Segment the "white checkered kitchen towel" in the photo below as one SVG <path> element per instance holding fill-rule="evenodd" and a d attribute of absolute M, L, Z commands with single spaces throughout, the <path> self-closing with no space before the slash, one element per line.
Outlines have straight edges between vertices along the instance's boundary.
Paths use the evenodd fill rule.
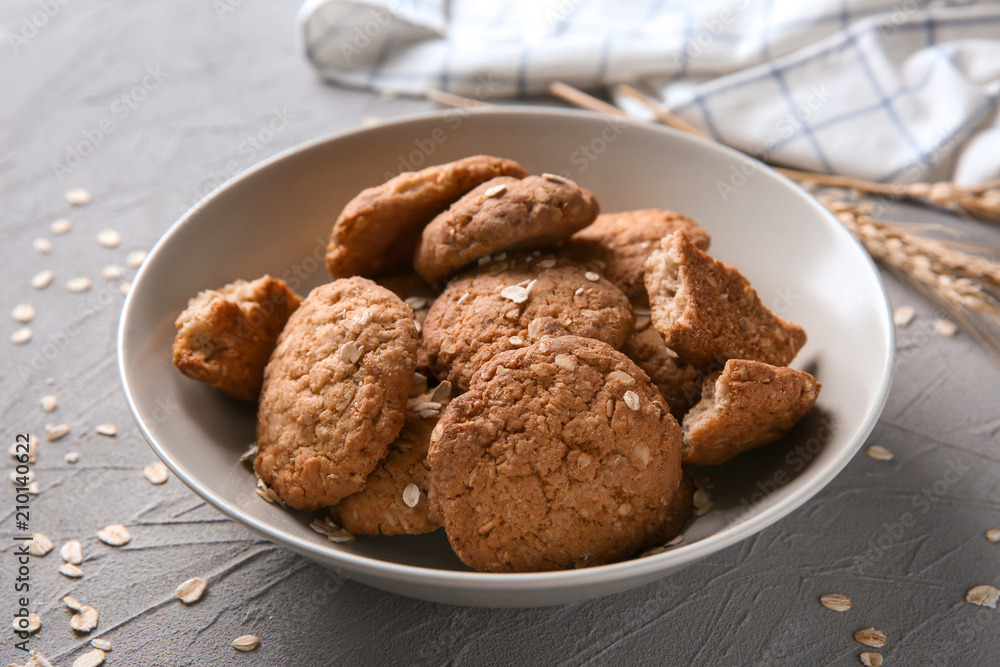
<path fill-rule="evenodd" d="M 1000 0 L 938 2 L 925 0 L 704 0 L 696 2 L 640 0 L 307 0 L 299 15 L 299 28 L 308 57 L 327 80 L 342 84 L 416 95 L 433 88 L 485 100 L 544 92 L 553 79 L 586 89 L 627 82 L 658 94 L 666 108 L 725 143 L 775 163 L 805 169 L 887 181 L 952 180 L 969 184 L 1000 178 Z"/>

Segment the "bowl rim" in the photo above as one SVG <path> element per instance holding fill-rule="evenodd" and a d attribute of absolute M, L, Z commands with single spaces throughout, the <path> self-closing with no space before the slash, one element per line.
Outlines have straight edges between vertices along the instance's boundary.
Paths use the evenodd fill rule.
<path fill-rule="evenodd" d="M 884 408 L 892 381 L 895 355 L 895 332 L 889 298 L 874 261 L 866 250 L 820 202 L 772 167 L 731 147 L 644 120 L 629 117 L 615 120 L 646 131 L 660 132 L 727 158 L 753 161 L 755 168 L 790 187 L 790 195 L 800 197 L 839 234 L 849 240 L 863 257 L 878 286 L 881 305 L 886 322 L 886 356 L 879 387 L 864 418 L 850 437 L 849 445 L 820 472 L 813 485 L 797 489 L 774 506 L 757 512 L 691 544 L 682 544 L 662 553 L 588 568 L 547 572 L 513 573 L 487 573 L 402 564 L 334 549 L 292 535 L 250 516 L 189 476 L 156 440 L 140 416 L 132 392 L 125 363 L 125 339 L 138 286 L 158 253 L 182 227 L 187 225 L 207 202 L 226 190 L 285 159 L 327 143 L 389 127 L 443 119 L 448 111 L 430 111 L 387 120 L 372 128 L 361 127 L 330 133 L 285 149 L 251 167 L 213 189 L 174 222 L 155 243 L 134 278 L 123 305 L 118 328 L 117 352 L 119 373 L 128 407 L 145 440 L 157 455 L 186 486 L 225 515 L 278 544 L 323 563 L 355 571 L 401 581 L 489 589 L 506 588 L 516 583 L 551 589 L 639 578 L 662 570 L 665 575 L 758 533 L 801 507 L 830 483 L 856 455 L 876 424 Z M 521 117 L 542 116 L 595 121 L 606 117 L 592 112 L 570 109 L 513 105 L 466 110 L 476 116 Z"/>

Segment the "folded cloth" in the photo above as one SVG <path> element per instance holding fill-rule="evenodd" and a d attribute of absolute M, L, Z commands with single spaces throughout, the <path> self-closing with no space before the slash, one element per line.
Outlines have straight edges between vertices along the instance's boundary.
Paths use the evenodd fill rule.
<path fill-rule="evenodd" d="M 909 0 L 701 0 L 697 3 L 625 0 L 517 0 L 509 3 L 462 0 L 306 0 L 297 19 L 306 54 L 323 76 L 332 82 L 386 92 L 418 94 L 437 89 L 485 100 L 544 93 L 555 79 L 587 90 L 627 82 L 659 97 L 665 108 L 722 142 L 776 164 L 879 181 L 954 181 L 969 184 L 1000 178 L 1000 0 L 953 2 Z M 617 101 L 636 116 L 645 113 L 621 96 Z"/>

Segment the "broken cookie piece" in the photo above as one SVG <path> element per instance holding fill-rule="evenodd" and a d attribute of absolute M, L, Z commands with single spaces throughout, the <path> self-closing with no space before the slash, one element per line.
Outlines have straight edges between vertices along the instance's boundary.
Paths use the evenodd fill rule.
<path fill-rule="evenodd" d="M 265 367 L 281 331 L 302 299 L 281 280 L 266 276 L 250 282 L 239 280 L 215 290 L 205 290 L 190 300 L 188 306 L 176 320 L 177 333 L 172 347 L 174 364 L 185 376 L 205 383 L 217 390 L 236 399 L 254 401 L 260 393 Z"/>
<path fill-rule="evenodd" d="M 683 232 L 676 232 L 661 241 L 661 247 L 647 259 L 645 282 L 651 305 L 653 323 L 663 336 L 666 345 L 688 364 L 704 369 L 716 364 L 720 367 L 730 359 L 750 359 L 778 366 L 788 365 L 806 341 L 806 333 L 801 327 L 775 315 L 762 304 L 757 294 L 746 279 L 734 268 L 709 256 L 697 248 Z"/>
<path fill-rule="evenodd" d="M 682 459 L 686 465 L 714 465 L 724 463 L 741 453 L 775 441 L 789 431 L 813 407 L 822 385 L 809 373 L 788 368 L 772 366 L 761 362 L 731 359 L 727 362 L 723 371 L 706 378 L 703 388 L 703 398 L 685 416 L 682 425 L 684 436 Z"/>

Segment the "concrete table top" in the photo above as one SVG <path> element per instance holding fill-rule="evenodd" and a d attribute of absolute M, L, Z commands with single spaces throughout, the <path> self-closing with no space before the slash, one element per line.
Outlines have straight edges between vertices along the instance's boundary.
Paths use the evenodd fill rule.
<path fill-rule="evenodd" d="M 396 99 L 321 84 L 298 50 L 292 24 L 298 1 L 266 2 L 175 0 L 117 3 L 106 0 L 9 0 L 0 7 L 0 235 L 4 327 L 0 350 L 0 418 L 8 447 L 19 432 L 43 435 L 36 470 L 40 493 L 31 500 L 31 529 L 48 535 L 57 549 L 31 561 L 30 610 L 41 615 L 42 629 L 27 642 L 57 665 L 71 665 L 95 635 L 113 642 L 106 665 L 555 664 L 855 665 L 864 647 L 853 640 L 854 631 L 872 626 L 886 633 L 885 665 L 995 664 L 1000 652 L 1000 611 L 967 604 L 964 593 L 977 584 L 999 585 L 1000 545 L 986 541 L 985 530 L 1000 527 L 1000 368 L 967 334 L 944 338 L 933 328 L 936 308 L 885 273 L 892 303 L 917 307 L 917 320 L 899 333 L 895 384 L 870 442 L 894 451 L 895 459 L 881 463 L 861 453 L 827 488 L 796 513 L 756 536 L 656 583 L 616 596 L 559 607 L 515 611 L 450 607 L 390 595 L 336 576 L 223 517 L 174 478 L 154 487 L 142 472 L 155 458 L 129 416 L 118 378 L 115 343 L 130 250 L 148 249 L 185 210 L 218 184 L 277 152 L 318 136 L 357 126 L 367 117 L 392 118 L 434 108 L 424 100 Z M 14 486 L 3 492 L 0 617 L 17 613 Z M 897 207 L 889 218 L 946 224 L 981 242 L 1000 246 L 1000 229 L 915 207 Z M 68 594 L 100 611 L 99 626 L 88 636 L 74 634 L 62 597 Z M 72 538 L 83 542 L 83 578 L 59 575 L 59 547 Z M 8 339 L 21 325 L 7 315 L 21 302 L 35 306 L 32 341 L 16 346 Z M 190 607 L 173 598 L 176 585 L 194 575 L 209 580 L 207 595 Z M 133 541 L 111 549 L 96 539 L 97 530 L 114 522 L 128 526 Z M 9 630 L 0 644 L 0 661 L 22 664 L 28 660 Z M 853 599 L 852 610 L 838 614 L 818 604 L 826 593 L 841 593 Z M 247 632 L 261 637 L 257 651 L 238 654 L 229 643 Z M 88 206 L 69 207 L 63 192 L 82 186 L 94 195 Z M 54 442 L 43 442 L 45 424 L 69 424 L 71 433 Z M 101 247 L 95 237 L 105 227 L 121 232 L 118 248 Z M 43 269 L 55 270 L 54 284 L 37 291 L 29 283 Z M 80 275 L 94 282 L 89 292 L 70 293 L 64 283 Z M 114 263 L 126 267 L 124 279 L 104 279 L 101 268 Z M 63 217 L 72 220 L 71 232 L 53 235 L 48 224 Z M 47 393 L 58 397 L 58 408 L 46 414 L 38 401 Z M 94 433 L 96 424 L 116 424 L 114 438 Z M 50 255 L 32 249 L 37 237 L 50 240 Z M 5 456 L 4 477 L 15 467 Z"/>

